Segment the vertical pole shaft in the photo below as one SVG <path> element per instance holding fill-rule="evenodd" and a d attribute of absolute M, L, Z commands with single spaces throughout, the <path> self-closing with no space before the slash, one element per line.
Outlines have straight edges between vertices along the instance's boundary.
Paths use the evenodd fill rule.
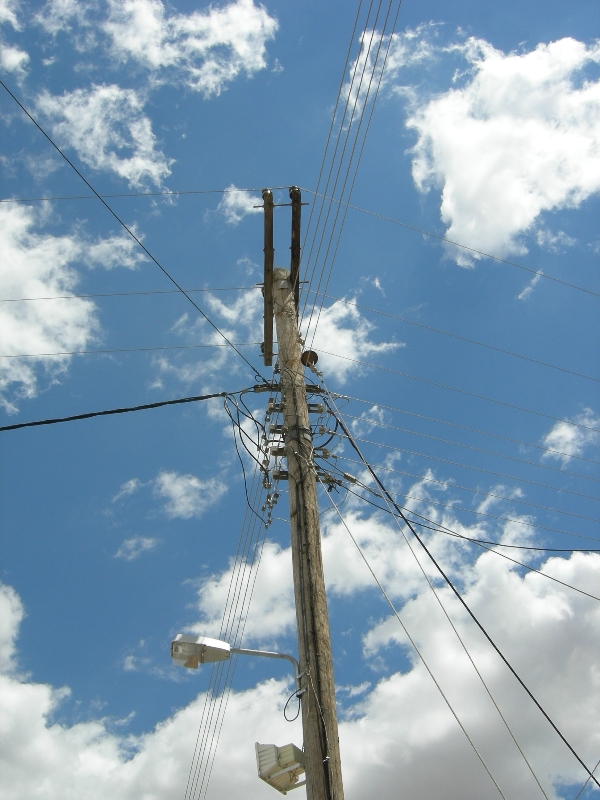
<path fill-rule="evenodd" d="M 289 193 L 292 208 L 291 241 L 290 277 L 296 309 L 299 307 L 299 271 L 301 250 L 300 249 L 301 217 L 301 192 L 299 188 L 294 186 L 290 188 Z"/>
<path fill-rule="evenodd" d="M 273 357 L 273 271 L 274 257 L 273 234 L 273 210 L 274 206 L 272 192 L 265 188 L 262 193 L 264 205 L 264 282 L 263 286 L 264 300 L 264 322 L 263 357 L 265 366 L 271 366 Z"/>
<path fill-rule="evenodd" d="M 317 489 L 313 461 L 312 439 L 306 397 L 304 370 L 301 360 L 301 346 L 293 287 L 288 270 L 276 268 L 274 272 L 274 300 L 284 421 L 289 493 L 293 572 L 298 632 L 299 657 L 302 686 L 306 691 L 301 695 L 307 794 L 308 800 L 343 800 L 343 792 L 330 635 L 321 550 Z"/>

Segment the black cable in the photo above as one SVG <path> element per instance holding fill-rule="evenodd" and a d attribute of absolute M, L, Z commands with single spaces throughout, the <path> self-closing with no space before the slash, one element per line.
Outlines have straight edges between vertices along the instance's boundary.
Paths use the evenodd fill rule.
<path fill-rule="evenodd" d="M 383 311 L 351 301 L 336 297 L 323 293 L 322 297 L 389 318 L 433 332 L 447 336 L 471 344 L 530 362 L 542 366 L 570 374 L 577 377 L 600 383 L 600 378 L 590 376 L 531 357 L 511 351 L 457 334 Z"/>
<path fill-rule="evenodd" d="M 453 245 L 471 252 L 491 259 L 499 263 L 509 265 L 576 290 L 592 295 L 600 298 L 600 294 L 591 290 L 568 282 L 531 268 L 528 268 L 523 265 L 501 258 L 454 241 L 447 238 L 388 217 L 377 213 L 354 205 L 332 197 L 327 197 L 304 187 L 299 187 L 300 189 L 316 196 L 326 197 L 325 199 L 338 203 L 342 205 L 346 205 L 350 208 L 419 233 Z"/>
<path fill-rule="evenodd" d="M 60 418 L 56 418 L 15 424 L 0 427 L 0 432 L 5 431 L 37 426 L 61 423 L 101 416 L 125 413 L 156 408 L 165 406 L 195 402 L 220 397 L 228 397 L 231 393 L 223 392 L 211 394 L 158 402 L 130 407 L 112 409 Z"/>
<path fill-rule="evenodd" d="M 507 502 L 523 504 L 534 508 L 556 514 L 560 514 L 573 517 L 579 519 L 600 523 L 600 519 L 596 518 L 592 518 L 579 514 L 525 501 L 518 498 L 513 498 L 463 486 L 447 481 L 440 481 L 418 476 L 414 474 L 384 468 L 385 471 L 406 475 L 416 478 L 420 482 L 430 482 L 438 484 L 446 488 L 452 488 L 469 491 L 475 494 L 480 494 L 484 496 L 502 500 Z M 409 495 L 404 495 L 412 499 L 420 499 L 427 503 L 427 498 L 416 498 Z M 354 459 L 350 459 L 340 456 L 342 460 L 358 463 Z"/>
<path fill-rule="evenodd" d="M 220 194 L 236 192 L 261 192 L 263 188 L 239 188 L 238 187 L 214 190 L 167 190 L 160 192 L 149 192 L 127 193 L 105 194 L 100 195 L 96 194 L 84 196 L 69 196 L 47 197 L 25 198 L 6 198 L 0 199 L 0 203 L 22 203 L 42 201 L 75 200 L 83 199 L 112 198 L 148 197 L 163 196 L 195 195 L 208 194 Z M 280 190 L 292 188 L 288 186 L 281 186 L 277 187 L 272 187 L 272 190 Z"/>
<path fill-rule="evenodd" d="M 442 486 L 467 491 L 484 496 L 529 506 L 551 512 L 577 517 L 578 515 L 571 512 L 558 510 L 554 508 L 533 503 L 524 500 L 518 497 L 508 497 L 494 493 L 463 486 L 450 480 L 440 480 L 404 471 L 391 469 L 391 468 L 379 466 L 380 471 L 384 471 L 417 479 L 419 482 L 432 483 Z M 357 459 L 353 459 L 345 456 L 336 456 L 336 458 L 345 461 L 356 464 L 362 464 Z M 588 499 L 600 500 L 594 496 L 582 495 Z M 553 489 L 552 487 L 540 484 L 543 487 Z M 558 491 L 569 491 L 562 489 Z"/>
<path fill-rule="evenodd" d="M 56 296 L 25 298 L 0 298 L 0 302 L 27 302 L 43 300 L 74 299 L 82 299 L 106 297 L 116 297 L 135 296 L 156 295 L 179 294 L 180 290 L 152 290 L 154 291 L 132 292 L 98 293 L 84 294 L 79 295 L 73 294 L 60 296 Z M 259 284 L 254 286 L 234 287 L 216 287 L 185 289 L 186 293 L 203 292 L 230 291 L 247 291 L 260 289 Z"/>
<path fill-rule="evenodd" d="M 594 549 L 558 548 L 508 544 L 486 540 L 476 539 L 459 534 L 451 529 L 438 523 L 433 522 L 431 526 L 416 520 L 411 521 L 420 527 L 458 537 L 477 544 L 484 544 L 499 547 L 530 551 L 569 553 L 600 553 L 600 549 Z M 389 508 L 380 506 L 362 495 L 354 491 L 350 487 L 346 487 L 347 491 L 362 500 L 387 513 L 391 513 Z M 411 509 L 404 507 L 406 512 L 423 519 L 427 519 L 425 516 L 419 515 Z M 328 511 L 332 509 L 325 509 Z"/>
<path fill-rule="evenodd" d="M 266 383 L 267 381 L 252 364 L 235 346 L 199 306 L 194 301 L 145 246 L 142 242 L 123 221 L 102 197 L 39 124 L 1 79 L 0 84 L 7 92 L 48 141 L 76 173 L 116 220 L 163 273 L 189 301 L 201 315 L 250 368 L 254 374 Z"/>
<path fill-rule="evenodd" d="M 70 355 L 105 354 L 135 352 L 147 352 L 212 348 L 217 347 L 227 347 L 229 343 L 213 343 L 209 344 L 153 347 L 130 348 L 103 349 L 80 351 L 62 351 L 51 353 L 0 355 L 0 358 L 14 359 L 15 358 L 40 358 Z M 258 342 L 249 342 L 247 343 L 236 343 L 236 347 L 247 346 L 255 346 L 261 344 Z M 263 379 L 259 374 L 255 376 Z"/>
<path fill-rule="evenodd" d="M 283 715 L 285 720 L 289 722 L 294 722 L 299 716 L 301 708 L 301 696 L 296 689 L 288 698 L 285 704 L 283 711 Z M 288 705 L 293 697 L 297 697 L 298 701 L 298 705 L 296 714 L 294 717 L 290 718 L 287 717 L 286 713 Z"/>
<path fill-rule="evenodd" d="M 355 437 L 355 440 L 387 449 L 434 460 L 444 463 L 485 473 L 512 480 L 525 482 L 543 488 L 554 490 L 558 492 L 564 492 L 589 499 L 596 500 L 600 500 L 598 497 L 576 492 L 571 490 L 552 486 L 526 479 L 486 469 L 482 467 L 477 467 L 443 458 L 389 445 L 360 437 Z"/>
<path fill-rule="evenodd" d="M 600 480 L 562 469 L 534 462 L 508 455 L 467 444 L 450 440 L 424 433 L 391 425 L 374 420 L 369 420 L 368 423 L 374 427 L 385 428 L 447 444 L 502 458 L 538 468 L 556 472 L 574 477 L 600 482 Z M 364 418 L 357 417 L 353 415 L 347 414 L 346 416 L 356 420 L 364 421 Z M 594 464 L 600 464 L 600 462 L 584 459 Z"/>
<path fill-rule="evenodd" d="M 592 463 L 600 463 L 578 456 L 569 454 L 550 448 L 498 434 L 440 419 L 379 403 L 347 395 L 339 396 L 349 401 L 354 401 L 375 407 L 384 409 L 398 413 L 453 427 L 473 433 L 479 434 L 531 448 L 579 460 L 589 461 Z M 568 424 L 578 427 L 577 423 L 572 423 L 568 422 Z"/>
<path fill-rule="evenodd" d="M 413 520 L 411 522 L 421 527 L 472 543 L 517 565 L 590 598 L 600 602 L 600 598 L 543 572 L 529 565 L 519 561 L 503 553 L 497 551 L 488 546 L 481 540 L 471 538 L 458 533 L 444 526 L 439 525 L 426 517 L 422 517 L 433 524 L 429 525 Z M 365 490 L 369 491 L 381 499 L 386 500 L 383 496 L 379 494 L 369 487 L 362 485 Z M 391 509 L 382 507 L 375 504 L 377 508 L 390 514 L 396 518 L 398 516 L 393 513 Z M 365 500 L 367 499 L 355 492 L 351 492 L 357 497 L 361 499 Z M 407 513 L 414 513 L 409 509 L 402 507 Z M 488 543 L 498 546 L 503 546 L 496 543 Z M 600 552 L 600 551 L 586 551 L 584 552 Z M 530 549 L 528 548 L 518 548 L 521 549 Z"/>
<path fill-rule="evenodd" d="M 521 686 L 560 738 L 594 782 L 600 787 L 600 783 L 596 778 L 541 705 L 496 644 L 482 624 L 463 598 L 450 579 L 445 573 L 401 509 L 395 502 L 371 466 L 364 458 L 360 450 L 352 438 L 349 430 L 342 419 L 338 418 L 341 426 L 353 447 L 371 474 L 373 478 L 387 499 L 394 507 L 403 521 L 412 533 L 444 580 L 462 605 Z M 332 414 L 336 413 L 329 407 Z"/>
<path fill-rule="evenodd" d="M 407 378 L 440 388 L 451 391 L 513 409 L 539 416 L 559 422 L 565 422 L 565 420 L 551 415 L 492 398 L 472 392 L 447 385 L 382 366 L 338 354 L 332 353 L 321 349 L 320 352 L 328 355 L 392 374 Z M 576 423 L 568 422 L 568 424 L 599 432 L 598 429 Z"/>

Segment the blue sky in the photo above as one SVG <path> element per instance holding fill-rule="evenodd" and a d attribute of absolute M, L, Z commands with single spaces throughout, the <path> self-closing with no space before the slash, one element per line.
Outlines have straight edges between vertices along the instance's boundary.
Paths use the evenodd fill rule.
<path fill-rule="evenodd" d="M 364 451 L 404 506 L 471 538 L 540 547 L 600 549 L 599 362 L 600 19 L 594 2 L 483 4 L 458 0 L 402 5 L 345 225 L 313 342 L 327 387 L 350 398 L 338 404 Z M 180 630 L 218 633 L 246 507 L 242 473 L 220 400 L 2 434 L 0 620 L 1 688 L 6 717 L 0 797 L 184 798 L 209 672 L 189 673 L 170 665 L 169 641 Z M 340 81 L 345 98 L 367 11 L 363 7 L 347 70 L 343 72 L 357 6 L 338 2 L 197 4 L 156 0 L 25 3 L 0 1 L 0 65 L 5 83 L 100 194 L 121 195 L 106 201 L 180 285 L 241 350 L 261 372 L 261 341 L 262 187 L 302 186 L 305 224 L 321 202 L 314 194 Z M 0 206 L 0 412 L 3 425 L 254 386 L 254 374 L 208 325 L 96 199 L 13 202 L 17 198 L 89 196 L 87 187 L 2 89 L 2 202 Z M 497 792 L 413 651 L 324 495 L 323 548 L 330 607 L 345 784 L 348 797 L 382 796 L 477 798 Z M 432 548 L 481 619 L 589 766 L 600 759 L 598 673 L 600 613 L 598 601 L 439 533 L 425 532 Z M 392 518 L 340 490 L 341 511 L 507 798 L 543 796 L 473 671 Z M 207 797 L 273 794 L 255 775 L 254 741 L 301 744 L 301 728 L 281 716 L 291 679 L 284 664 L 245 658 L 237 667 Z M 436 582 L 440 595 L 549 798 L 575 798 L 584 774 L 456 604 Z M 296 652 L 286 502 L 283 491 L 266 538 L 243 643 Z M 511 555 L 588 594 L 599 595 L 600 555 L 514 550 Z M 289 208 L 275 209 L 275 264 L 288 266 Z M 370 484 L 348 443 L 337 444 L 337 466 Z M 267 395 L 250 395 L 250 409 L 263 421 Z M 458 241 L 472 250 L 455 248 L 421 232 Z M 275 189 L 276 202 L 288 203 L 287 189 Z M 167 197 L 160 191 L 207 192 Z"/>

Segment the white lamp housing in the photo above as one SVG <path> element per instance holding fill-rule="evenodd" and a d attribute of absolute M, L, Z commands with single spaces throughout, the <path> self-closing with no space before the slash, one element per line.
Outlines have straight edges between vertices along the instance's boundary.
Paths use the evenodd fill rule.
<path fill-rule="evenodd" d="M 178 634 L 171 644 L 171 656 L 174 664 L 188 668 L 198 669 L 199 664 L 229 660 L 231 652 L 230 645 L 226 642 L 205 637 Z"/>
<path fill-rule="evenodd" d="M 291 743 L 278 748 L 275 744 L 265 744 L 255 743 L 258 772 L 260 778 L 283 794 L 300 786 L 305 785 L 306 781 L 298 782 L 298 777 L 305 772 L 304 763 L 304 752 Z"/>

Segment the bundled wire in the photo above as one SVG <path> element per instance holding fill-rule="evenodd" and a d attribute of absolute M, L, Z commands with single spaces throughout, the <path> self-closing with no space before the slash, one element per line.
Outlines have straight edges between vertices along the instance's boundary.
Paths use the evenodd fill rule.
<path fill-rule="evenodd" d="M 466 602 L 454 584 L 442 568 L 403 510 L 394 500 L 370 464 L 363 456 L 348 427 L 341 418 L 335 406 L 335 401 L 323 383 L 323 386 L 330 398 L 323 397 L 330 411 L 337 419 L 345 435 L 360 459 L 381 491 L 385 502 L 391 510 L 394 509 L 404 524 L 413 535 L 435 568 L 468 614 L 517 681 L 540 712 L 592 781 L 600 788 L 600 782 L 586 764 L 563 734 L 511 664 Z M 412 553 L 412 548 L 402 527 L 398 526 Z M 436 595 L 434 588 L 423 570 L 427 580 Z"/>
<path fill-rule="evenodd" d="M 260 451 L 260 443 L 265 427 L 251 412 L 241 394 L 236 398 L 229 397 L 224 400 L 225 410 L 232 423 L 235 446 L 242 468 L 247 504 L 237 549 L 231 568 L 231 576 L 218 638 L 230 643 L 232 647 L 241 647 L 270 519 L 265 520 L 259 510 L 263 504 L 263 496 L 270 486 L 268 466 L 256 456 Z M 214 664 L 211 670 L 185 793 L 184 800 L 199 800 L 206 797 L 214 764 L 237 663 L 237 655 L 230 660 Z M 245 459 L 253 465 L 252 476 L 248 486 Z M 256 439 L 244 428 L 244 420 L 252 425 L 256 433 Z M 271 394 L 271 404 L 276 395 Z"/>
<path fill-rule="evenodd" d="M 308 317 L 306 325 L 307 337 L 315 333 L 324 300 L 317 311 L 317 301 L 322 284 L 326 292 L 347 213 L 347 204 L 351 197 L 387 61 L 402 0 L 391 0 L 386 4 L 381 0 L 371 0 L 362 24 L 359 51 L 350 69 L 349 82 L 345 82 L 352 46 L 349 48 L 315 192 L 316 201 L 311 208 L 303 249 L 308 255 L 304 265 L 304 274 L 309 286 L 301 315 L 301 324 Z M 362 9 L 362 1 L 359 6 L 352 34 L 352 39 L 358 27 Z M 316 284 L 315 294 L 310 309 L 308 297 Z"/>

